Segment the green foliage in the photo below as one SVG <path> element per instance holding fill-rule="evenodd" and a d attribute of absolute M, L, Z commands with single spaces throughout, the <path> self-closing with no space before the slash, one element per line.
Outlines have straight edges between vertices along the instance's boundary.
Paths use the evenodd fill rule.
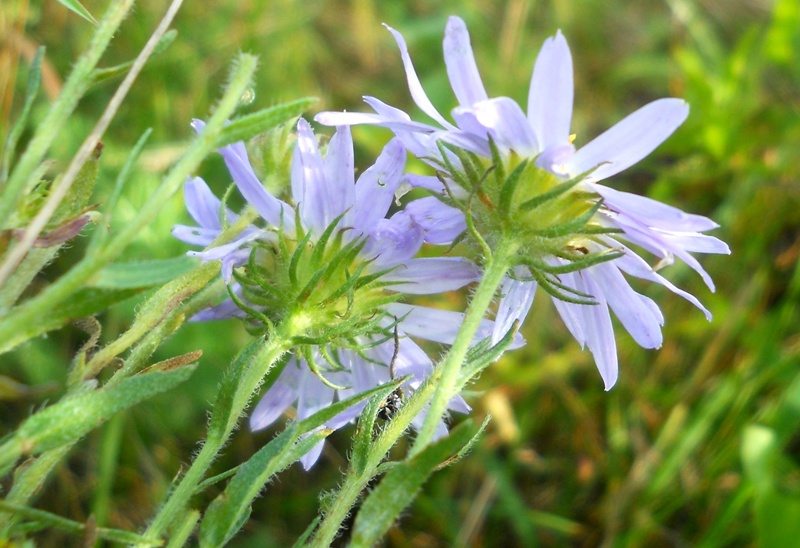
<path fill-rule="evenodd" d="M 287 121 L 300 115 L 316 102 L 316 98 L 302 98 L 258 111 L 233 120 L 223 128 L 215 142 L 215 147 L 222 147 L 236 142 L 248 140 Z"/>
<path fill-rule="evenodd" d="M 96 25 L 97 21 L 85 7 L 77 0 L 56 0 L 61 4 L 78 15 L 82 17 L 86 20 Z"/>
<path fill-rule="evenodd" d="M 93 287 L 108 289 L 121 289 L 144 288 L 158 286 L 166 283 L 181 275 L 186 273 L 196 266 L 197 261 L 185 256 L 180 256 L 173 258 L 111 263 L 98 272 L 92 283 Z"/>
<path fill-rule="evenodd" d="M 397 383 L 388 383 L 338 402 L 319 411 L 301 422 L 288 425 L 286 430 L 258 451 L 246 462 L 241 465 L 223 493 L 211 503 L 201 525 L 200 536 L 201 545 L 214 546 L 224 545 L 242 526 L 249 515 L 252 502 L 274 475 L 298 460 L 318 443 L 326 438 L 332 432 L 327 429 L 315 430 L 344 410 L 366 398 L 372 397 L 372 401 L 381 400 L 396 387 Z"/>
<path fill-rule="evenodd" d="M 139 374 L 126 379 L 114 386 L 93 390 L 88 386 L 86 391 L 48 407 L 28 418 L 0 448 L 0 470 L 6 470 L 8 465 L 21 455 L 38 454 L 78 440 L 115 414 L 159 393 L 170 389 L 187 380 L 196 367 L 197 353 L 191 353 L 189 363 L 184 360 L 171 361 L 154 365 Z"/>
<path fill-rule="evenodd" d="M 425 481 L 435 469 L 439 468 L 443 462 L 453 458 L 467 446 L 471 444 L 483 428 L 475 429 L 468 420 L 452 430 L 449 435 L 429 446 L 408 461 L 399 464 L 391 469 L 380 483 L 370 494 L 364 502 L 356 517 L 352 537 L 352 546 L 372 546 L 381 539 L 398 516 L 415 497 Z"/>

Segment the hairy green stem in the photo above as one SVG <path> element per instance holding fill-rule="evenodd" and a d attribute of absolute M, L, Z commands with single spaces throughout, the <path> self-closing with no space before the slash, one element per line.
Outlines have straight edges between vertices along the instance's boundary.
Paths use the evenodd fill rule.
<path fill-rule="evenodd" d="M 520 246 L 513 238 L 501 238 L 497 244 L 484 269 L 481 281 L 466 310 L 463 323 L 452 346 L 443 361 L 437 366 L 432 375 L 436 388 L 425 422 L 417 435 L 409 457 L 417 455 L 432 441 L 437 425 L 446 411 L 448 402 L 458 393 L 459 389 L 456 385 L 461 368 L 481 322 L 485 317 L 498 290 L 511 266 L 511 261 Z"/>
<path fill-rule="evenodd" d="M 229 371 L 231 382 L 223 382 L 217 397 L 217 402 L 210 417 L 207 438 L 192 464 L 175 488 L 169 494 L 165 504 L 161 507 L 145 534 L 149 538 L 162 537 L 170 526 L 182 519 L 190 499 L 196 492 L 206 473 L 228 440 L 238 421 L 267 373 L 293 345 L 293 340 L 299 325 L 289 316 L 270 336 L 259 350 L 247 360 L 243 371 Z M 231 367 L 243 367 L 235 361 Z M 228 389 L 232 390 L 232 394 L 223 393 Z"/>
<path fill-rule="evenodd" d="M 413 419 L 430 400 L 431 405 L 425 422 L 410 453 L 409 458 L 417 454 L 430 443 L 436 426 L 444 414 L 448 403 L 459 391 L 461 387 L 458 382 L 460 370 L 482 320 L 486 314 L 511 265 L 511 261 L 519 245 L 510 238 L 500 241 L 487 262 L 481 281 L 468 306 L 463 323 L 449 352 L 443 360 L 375 440 L 363 473 L 357 474 L 352 468 L 348 469 L 343 483 L 337 494 L 336 501 L 325 516 L 310 545 L 319 548 L 330 546 L 340 529 L 342 523 L 375 474 L 386 454 L 404 433 Z"/>

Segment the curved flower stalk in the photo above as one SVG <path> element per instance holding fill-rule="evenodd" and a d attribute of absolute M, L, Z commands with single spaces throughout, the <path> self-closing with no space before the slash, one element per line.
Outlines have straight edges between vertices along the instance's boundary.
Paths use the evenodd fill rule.
<path fill-rule="evenodd" d="M 449 80 L 459 104 L 452 112 L 453 124 L 440 114 L 424 92 L 401 34 L 390 28 L 400 50 L 412 99 L 437 125 L 415 122 L 405 113 L 372 97 L 364 97 L 375 113 L 319 113 L 316 119 L 323 124 L 375 124 L 391 128 L 409 150 L 438 169 L 440 178 L 418 177 L 411 182 L 444 195 L 443 201 L 467 214 L 471 228 L 491 249 L 499 238 L 518 239 L 520 251 L 502 288 L 493 338 L 497 341 L 515 321 L 525 319 L 539 285 L 551 295 L 561 317 L 576 340 L 592 352 L 607 390 L 615 384 L 619 370 L 609 308 L 641 347 L 656 348 L 661 345 L 662 315 L 655 302 L 631 289 L 623 274 L 658 282 L 700 308 L 710 321 L 711 315 L 694 296 L 678 288 L 656 271 L 678 257 L 698 273 L 713 292 L 713 282 L 691 253 L 730 253 L 726 243 L 702 233 L 719 226 L 708 218 L 690 214 L 651 199 L 613 189 L 598 183 L 639 162 L 672 134 L 688 116 L 689 106 L 681 99 L 661 99 L 644 106 L 578 150 L 570 131 L 573 99 L 572 58 L 561 31 L 545 41 L 533 70 L 526 114 L 516 102 L 506 97 L 489 98 L 478 72 L 465 23 L 459 17 L 449 17 L 444 40 L 444 56 Z M 659 258 L 653 268 L 623 242 L 634 244 Z M 452 207 L 441 213 L 452 218 Z"/>
<path fill-rule="evenodd" d="M 246 317 L 254 329 L 268 333 L 276 323 L 299 318 L 307 325 L 296 349 L 252 413 L 250 424 L 254 430 L 268 426 L 292 405 L 301 420 L 333 402 L 391 380 L 390 361 L 398 377 L 410 375 L 402 390 L 412 393 L 433 368 L 430 360 L 408 335 L 446 344 L 452 342 L 463 315 L 395 302 L 403 294 L 430 294 L 457 289 L 480 278 L 478 266 L 463 258 L 414 258 L 424 242 L 449 243 L 464 230 L 464 217 L 446 226 L 418 223 L 412 214 L 402 210 L 386 218 L 404 169 L 406 153 L 399 140 L 390 141 L 374 165 L 354 181 L 353 145 L 348 127 L 338 127 L 323 155 L 309 124 L 301 119 L 297 126 L 297 143 L 292 162 L 291 181 L 293 205 L 270 195 L 256 177 L 242 142 L 220 149 L 238 190 L 261 216 L 261 224 L 248 226 L 229 243 L 192 253 L 206 260 L 222 260 L 222 276 L 229 285 L 230 299 L 197 315 L 194 319 L 209 320 L 235 316 Z M 209 246 L 226 226 L 235 223 L 238 217 L 221 203 L 199 178 L 186 182 L 186 205 L 199 227 L 176 226 L 172 234 L 189 243 Z M 356 418 L 364 406 L 364 401 L 323 425 L 334 430 Z M 449 409 L 467 413 L 470 408 L 459 395 L 450 400 Z M 322 442 L 301 460 L 307 469 L 319 458 Z M 494 326 L 486 320 L 479 336 L 490 337 Z M 443 421 L 438 430 L 440 436 L 447 432 Z M 411 423 L 422 424 L 424 412 Z"/>

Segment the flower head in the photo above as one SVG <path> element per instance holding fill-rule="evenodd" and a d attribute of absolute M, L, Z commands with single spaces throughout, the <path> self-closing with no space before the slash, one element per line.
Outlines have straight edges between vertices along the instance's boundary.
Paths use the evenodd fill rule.
<path fill-rule="evenodd" d="M 413 177 L 414 183 L 446 196 L 443 201 L 469 215 L 478 233 L 491 245 L 493 238 L 517 238 L 520 252 L 503 288 L 496 319 L 494 339 L 498 340 L 516 320 L 526 316 L 538 285 L 548 291 L 571 334 L 592 352 L 607 390 L 616 382 L 618 365 L 610 309 L 641 347 L 660 347 L 663 316 L 654 301 L 632 290 L 622 273 L 659 283 L 693 303 L 711 317 L 697 299 L 666 280 L 656 271 L 678 257 L 699 273 L 713 292 L 713 282 L 691 253 L 730 253 L 726 243 L 702 233 L 719 226 L 705 217 L 689 214 L 651 199 L 613 189 L 598 183 L 637 163 L 664 141 L 686 118 L 690 109 L 682 99 L 659 99 L 644 106 L 581 148 L 574 147 L 571 129 L 573 94 L 572 58 L 562 33 L 546 40 L 534 66 L 526 113 L 509 97 L 490 98 L 483 85 L 474 58 L 466 25 L 459 17 L 449 17 L 444 39 L 444 57 L 449 81 L 459 104 L 452 112 L 453 124 L 440 114 L 424 92 L 401 34 L 389 28 L 399 47 L 412 99 L 437 125 L 415 122 L 405 113 L 372 97 L 364 97 L 376 114 L 321 112 L 316 119 L 323 124 L 374 124 L 389 127 L 410 151 L 437 168 L 440 177 Z M 651 267 L 625 243 L 636 245 L 658 257 L 658 265 Z M 448 219 L 453 215 L 451 206 L 440 214 Z"/>
<path fill-rule="evenodd" d="M 412 393 L 432 368 L 430 360 L 409 335 L 445 344 L 453 340 L 463 315 L 395 302 L 400 294 L 430 294 L 457 289 L 478 279 L 479 269 L 470 261 L 458 257 L 414 258 L 424 242 L 448 243 L 463 230 L 463 217 L 446 226 L 421 225 L 410 212 L 400 211 L 386 218 L 405 165 L 405 150 L 398 139 L 390 142 L 372 167 L 355 180 L 352 142 L 348 127 L 338 127 L 324 155 L 308 123 L 301 119 L 297 126 L 297 142 L 291 166 L 291 203 L 270 195 L 257 178 L 241 142 L 219 150 L 239 191 L 261 217 L 227 243 L 192 253 L 206 260 L 222 260 L 224 280 L 229 283 L 230 300 L 197 315 L 203 320 L 245 315 L 255 330 L 265 331 L 292 314 L 302 313 L 308 324 L 301 347 L 296 349 L 254 411 L 250 422 L 253 429 L 265 428 L 293 405 L 302 419 L 337 398 L 342 399 L 390 380 L 394 332 L 397 339 L 397 376 L 411 375 L 403 390 Z M 187 209 L 200 227 L 175 226 L 174 236 L 193 244 L 209 246 L 237 216 L 222 205 L 201 179 L 189 179 L 186 188 Z M 359 415 L 364 403 L 347 409 L 325 426 L 336 429 Z M 302 458 L 306 469 L 318 459 L 322 444 Z M 470 409 L 459 396 L 452 401 L 450 409 L 465 412 Z M 490 337 L 494 326 L 486 321 L 480 336 Z M 195 122 L 195 129 L 202 131 L 203 123 Z M 443 422 L 440 433 L 447 433 Z"/>

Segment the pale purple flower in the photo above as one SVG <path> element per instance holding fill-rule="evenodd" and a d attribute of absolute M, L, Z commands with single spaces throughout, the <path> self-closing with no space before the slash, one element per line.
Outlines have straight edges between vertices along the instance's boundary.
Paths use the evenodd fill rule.
<path fill-rule="evenodd" d="M 207 248 L 221 234 L 223 227 L 220 217 L 223 209 L 220 201 L 200 177 L 187 178 L 184 189 L 184 197 L 187 210 L 199 226 L 175 225 L 172 230 L 173 236 L 187 243 Z M 230 281 L 232 273 L 234 267 L 246 263 L 250 251 L 241 247 L 241 241 L 252 241 L 262 232 L 254 227 L 247 227 L 236 239 L 236 246 L 219 246 L 215 248 L 217 255 L 211 258 L 206 257 L 202 252 L 188 252 L 189 255 L 202 257 L 206 260 L 220 259 L 222 263 L 222 274 L 226 282 Z M 225 208 L 224 212 L 226 224 L 230 225 L 238 219 L 238 215 L 234 214 L 230 209 Z M 224 248 L 225 252 L 220 254 L 220 248 Z"/>
<path fill-rule="evenodd" d="M 593 252 L 610 248 L 624 252 L 622 257 L 578 272 L 556 275 L 558 283 L 594 298 L 596 305 L 582 305 L 554 298 L 555 305 L 573 336 L 592 352 L 607 390 L 617 381 L 618 366 L 614 336 L 609 311 L 609 307 L 638 344 L 646 348 L 660 347 L 663 316 L 654 301 L 632 290 L 622 273 L 659 283 L 693 303 L 711 320 L 711 315 L 695 297 L 678 288 L 656 272 L 677 257 L 699 273 L 712 292 L 713 282 L 691 253 L 731 253 L 726 243 L 701 233 L 719 226 L 706 217 L 688 214 L 666 204 L 597 184 L 640 161 L 673 133 L 687 117 L 689 108 L 683 100 L 671 98 L 656 100 L 644 106 L 578 150 L 572 143 L 571 126 L 573 95 L 572 58 L 563 34 L 547 39 L 537 59 L 531 81 L 526 115 L 517 103 L 508 97 L 489 98 L 477 69 L 465 23 L 459 17 L 449 17 L 444 40 L 444 57 L 450 83 L 459 104 L 452 112 L 455 125 L 441 115 L 426 95 L 415 72 L 404 38 L 396 30 L 389 28 L 399 47 L 413 100 L 439 126 L 412 121 L 407 114 L 372 97 L 364 97 L 376 114 L 323 112 L 316 119 L 323 124 L 374 124 L 389 127 L 414 154 L 438 167 L 442 166 L 438 140 L 489 158 L 491 138 L 505 157 L 511 152 L 522 158 L 535 158 L 536 165 L 565 180 L 592 171 L 576 188 L 602 197 L 603 205 L 592 223 L 622 231 L 618 234 L 578 239 L 582 251 Z M 517 319 L 525 318 L 535 295 L 536 282 L 522 280 L 530 274 L 524 267 L 517 267 L 514 278 L 505 280 L 498 309 L 493 339 L 498 341 Z M 619 240 L 631 242 L 659 258 L 658 267 L 652 267 Z M 440 193 L 444 188 L 436 178 L 417 177 L 410 182 Z M 553 256 L 548 261 L 553 267 L 567 262 Z M 436 211 L 428 211 L 428 217 L 436 217 Z M 454 156 L 449 161 L 460 166 Z"/>
<path fill-rule="evenodd" d="M 257 178 L 241 142 L 219 150 L 239 190 L 267 224 L 262 228 L 250 226 L 229 244 L 210 248 L 195 254 L 206 260 L 222 259 L 226 281 L 230 281 L 231 270 L 248 262 L 251 243 L 257 240 L 275 241 L 278 229 L 292 235 L 295 231 L 295 208 L 304 232 L 311 232 L 312 243 L 338 218 L 338 227 L 345 242 L 359 238 L 364 240 L 361 256 L 370 272 L 390 271 L 380 280 L 391 282 L 387 289 L 408 294 L 430 294 L 458 289 L 478 279 L 481 271 L 470 260 L 454 257 L 414 258 L 423 243 L 446 244 L 465 229 L 463 218 L 450 220 L 442 226 L 431 222 L 424 228 L 409 211 L 400 211 L 386 218 L 402 176 L 407 154 L 398 139 L 386 146 L 376 162 L 355 181 L 352 141 L 348 127 L 338 127 L 323 156 L 309 124 L 301 119 L 297 126 L 297 141 L 292 162 L 291 185 L 294 206 L 269 194 Z M 388 381 L 394 342 L 360 336 L 363 355 L 346 347 L 337 349 L 340 363 L 328 363 L 323 356 L 333 354 L 314 350 L 315 364 L 328 383 L 346 388 L 336 389 L 322 381 L 303 359 L 293 355 L 273 385 L 262 398 L 251 417 L 251 427 L 255 430 L 268 426 L 290 407 L 295 405 L 299 418 L 304 418 L 337 399 L 341 399 Z M 386 331 L 397 330 L 400 343 L 396 363 L 398 376 L 414 375 L 404 388 L 410 394 L 433 369 L 430 360 L 408 335 L 446 344 L 452 343 L 464 314 L 396 303 L 385 306 L 384 317 Z M 198 245 L 209 245 L 223 229 L 220 221 L 221 203 L 200 179 L 190 179 L 186 188 L 187 208 L 200 227 L 175 227 L 174 234 L 185 241 Z M 195 319 L 209 320 L 242 315 L 241 311 L 229 300 L 200 313 Z M 363 403 L 346 410 L 324 426 L 338 429 L 357 416 L 363 407 Z M 322 447 L 321 443 L 302 459 L 307 469 L 317 460 Z M 459 396 L 451 401 L 450 410 L 466 412 L 470 409 Z M 480 337 L 490 337 L 494 326 L 488 320 L 481 328 Z M 228 224 L 236 221 L 236 215 L 226 210 Z M 447 431 L 443 421 L 438 428 L 441 436 Z M 412 423 L 418 426 L 425 417 L 419 416 Z M 202 122 L 195 122 L 195 129 L 202 131 Z M 240 288 L 233 284 L 231 289 L 237 293 Z M 423 216 L 424 205 L 416 215 Z"/>
<path fill-rule="evenodd" d="M 363 347 L 359 351 L 341 347 L 335 351 L 340 363 L 333 367 L 318 351 L 314 352 L 313 361 L 324 366 L 323 376 L 331 383 L 345 388 L 337 389 L 325 384 L 308 366 L 306 362 L 292 354 L 277 378 L 265 393 L 250 416 L 250 426 L 253 431 L 268 427 L 281 417 L 286 410 L 295 408 L 297 420 L 302 420 L 338 400 L 342 400 L 391 381 L 390 367 L 395 351 L 395 343 L 393 339 L 383 341 L 358 338 Z M 398 339 L 398 350 L 393 367 L 396 378 L 412 375 L 401 387 L 404 399 L 409 397 L 433 370 L 433 365 L 427 354 L 410 338 L 403 336 Z M 417 321 L 402 321 L 401 326 L 413 331 L 412 335 L 424 338 L 437 338 L 442 342 L 452 342 L 452 336 L 458 329 L 463 319 L 463 314 L 407 305 L 393 305 L 395 313 L 405 313 L 415 317 L 435 318 L 426 322 L 429 333 L 420 332 Z M 338 429 L 358 417 L 367 403 L 362 401 L 339 414 L 326 424 L 325 428 Z M 307 470 L 316 462 L 324 445 L 321 441 L 301 459 L 301 463 Z M 456 396 L 448 403 L 449 410 L 467 414 L 471 409 L 461 396 Z M 412 427 L 421 428 L 427 414 L 425 410 L 412 419 Z M 434 437 L 439 438 L 447 434 L 445 422 L 440 420 Z M 489 321 L 481 327 L 481 337 L 490 336 L 492 327 Z"/>

